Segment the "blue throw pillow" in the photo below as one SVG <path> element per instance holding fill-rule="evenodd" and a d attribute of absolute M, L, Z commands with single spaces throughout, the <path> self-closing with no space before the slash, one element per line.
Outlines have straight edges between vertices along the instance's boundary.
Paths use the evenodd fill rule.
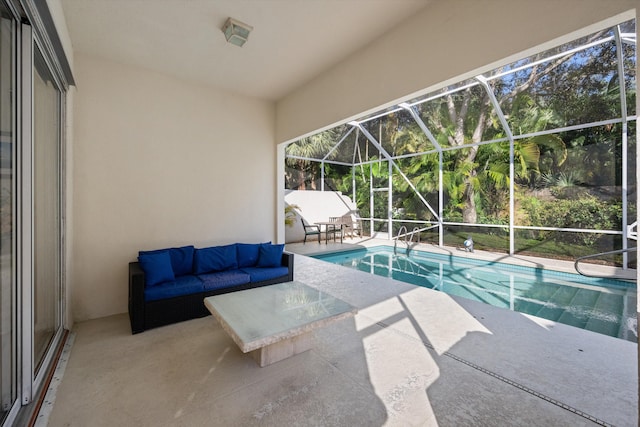
<path fill-rule="evenodd" d="M 270 267 L 277 267 L 281 266 L 282 254 L 283 254 L 284 244 L 261 244 L 259 250 L 259 255 L 257 265 L 255 266 L 265 268 Z"/>
<path fill-rule="evenodd" d="M 257 263 L 259 255 L 259 249 L 261 244 L 271 244 L 271 241 L 258 244 L 236 243 L 237 251 L 237 255 L 238 267 L 241 268 L 254 267 Z"/>
<path fill-rule="evenodd" d="M 157 285 L 164 282 L 176 280 L 175 278 L 171 263 L 171 259 L 168 251 L 164 251 L 162 252 L 147 254 L 141 254 L 137 257 L 141 267 L 145 274 L 145 284 L 149 287 Z"/>
<path fill-rule="evenodd" d="M 169 252 L 171 258 L 172 264 L 173 269 L 176 276 L 180 276 L 187 275 L 192 273 L 193 265 L 193 258 L 195 249 L 194 246 L 185 246 L 183 247 L 175 248 L 171 248 Z"/>
<path fill-rule="evenodd" d="M 237 251 L 237 255 L 238 267 L 241 268 L 251 267 L 255 266 L 258 260 L 260 244 L 254 244 L 238 243 L 236 245 Z"/>
<path fill-rule="evenodd" d="M 194 259 L 194 274 L 200 274 L 217 271 L 221 271 L 238 268 L 236 249 L 236 244 L 204 248 L 195 250 Z"/>
<path fill-rule="evenodd" d="M 139 255 L 153 254 L 163 252 L 168 252 L 171 259 L 171 265 L 175 276 L 181 276 L 191 274 L 193 267 L 194 246 L 182 246 L 184 247 L 162 249 L 150 251 L 140 251 Z"/>

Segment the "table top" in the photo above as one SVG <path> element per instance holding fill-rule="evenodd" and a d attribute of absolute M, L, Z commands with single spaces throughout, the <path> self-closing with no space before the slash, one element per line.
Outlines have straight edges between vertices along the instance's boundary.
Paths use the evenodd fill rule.
<path fill-rule="evenodd" d="M 205 305 L 244 353 L 308 332 L 332 322 L 354 316 L 358 310 L 349 304 L 322 291 L 308 286 L 300 282 L 293 281 L 208 297 L 204 299 Z"/>

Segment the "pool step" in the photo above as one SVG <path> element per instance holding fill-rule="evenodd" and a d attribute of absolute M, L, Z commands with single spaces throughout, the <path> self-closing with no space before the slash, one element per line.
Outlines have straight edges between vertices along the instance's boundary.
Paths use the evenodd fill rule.
<path fill-rule="evenodd" d="M 508 279 L 501 275 L 485 268 L 462 268 L 446 274 L 447 283 L 458 283 L 458 285 L 464 287 L 467 291 L 474 295 L 473 299 L 491 304 L 488 300 L 497 301 L 495 305 L 501 307 L 509 307 L 510 284 Z M 478 295 L 480 294 L 486 294 L 486 299 Z"/>
<path fill-rule="evenodd" d="M 627 340 L 635 342 L 639 341 L 638 340 L 638 334 L 637 319 L 635 311 L 636 304 L 632 305 L 631 313 L 623 314 L 621 316 L 621 320 L 620 327 L 618 331 L 618 337 Z"/>
<path fill-rule="evenodd" d="M 543 282 L 536 282 L 533 286 L 530 282 L 522 280 L 517 280 L 514 282 L 515 292 L 514 310 L 527 314 L 536 315 L 552 297 L 558 289 L 557 285 Z"/>
<path fill-rule="evenodd" d="M 461 283 L 460 279 L 454 280 L 447 278 L 443 281 L 441 290 L 449 294 L 459 296 L 492 305 L 498 307 L 509 308 L 509 300 L 498 294 L 488 292 L 476 283 L 463 282 Z"/>
<path fill-rule="evenodd" d="M 532 315 L 536 315 L 544 305 L 544 302 L 540 302 L 530 301 L 522 299 L 516 299 L 514 302 L 514 311 Z"/>
<path fill-rule="evenodd" d="M 578 289 L 568 306 L 558 319 L 558 322 L 565 324 L 582 328 L 584 327 L 590 318 L 594 307 L 600 295 L 599 291 L 587 289 Z"/>
<path fill-rule="evenodd" d="M 584 326 L 585 329 L 615 337 L 620 337 L 621 331 L 621 317 L 619 313 L 623 312 L 624 298 L 621 294 L 601 292 L 599 297 L 594 306 L 592 315 Z"/>
<path fill-rule="evenodd" d="M 556 321 L 562 316 L 565 311 L 565 309 L 571 301 L 577 292 L 577 288 L 566 286 L 560 286 L 557 290 L 547 302 L 535 315 L 549 320 Z"/>

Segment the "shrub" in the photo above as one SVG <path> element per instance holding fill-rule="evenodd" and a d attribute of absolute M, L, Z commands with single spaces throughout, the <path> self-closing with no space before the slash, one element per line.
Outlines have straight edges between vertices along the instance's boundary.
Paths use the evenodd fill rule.
<path fill-rule="evenodd" d="M 619 229 L 622 215 L 621 201 L 603 201 L 592 196 L 586 195 L 576 200 L 566 199 L 550 201 L 542 201 L 531 198 L 522 199 L 521 207 L 527 214 L 530 226 L 538 226 L 563 228 L 607 230 Z M 568 242 L 592 245 L 600 235 L 591 233 L 563 233 L 563 240 Z M 543 240 L 549 233 L 540 231 L 538 238 Z"/>

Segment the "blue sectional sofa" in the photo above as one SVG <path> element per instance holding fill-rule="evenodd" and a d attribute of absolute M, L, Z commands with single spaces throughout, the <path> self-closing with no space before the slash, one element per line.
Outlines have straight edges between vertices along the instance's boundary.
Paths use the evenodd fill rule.
<path fill-rule="evenodd" d="M 205 297 L 293 280 L 293 254 L 282 251 L 284 246 L 267 243 L 255 244 L 238 243 L 229 245 L 198 248 L 187 246 L 139 252 L 138 261 L 129 263 L 129 314 L 132 332 L 134 334 L 156 327 L 204 316 L 210 314 L 202 302 Z"/>

